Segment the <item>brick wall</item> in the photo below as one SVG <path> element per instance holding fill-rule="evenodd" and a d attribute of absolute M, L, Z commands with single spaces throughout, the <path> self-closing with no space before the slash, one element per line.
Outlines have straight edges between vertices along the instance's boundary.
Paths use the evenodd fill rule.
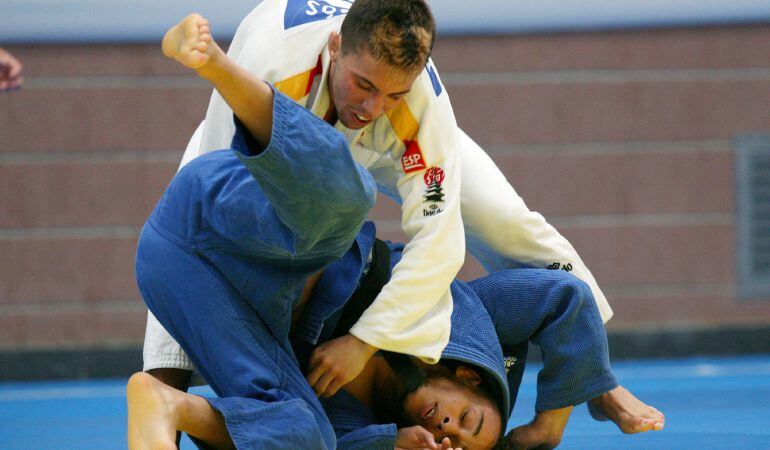
<path fill-rule="evenodd" d="M 437 43 L 434 58 L 453 102 L 458 123 L 492 155 L 530 207 L 543 213 L 574 244 L 599 281 L 617 314 L 608 326 L 614 332 L 763 326 L 770 323 L 770 299 L 737 300 L 735 273 L 735 203 L 732 137 L 741 132 L 770 132 L 770 26 L 754 26 L 548 35 L 445 38 Z M 24 61 L 27 82 L 23 90 L 0 98 L 0 350 L 138 346 L 144 334 L 144 308 L 134 284 L 133 254 L 139 228 L 172 175 L 189 136 L 204 113 L 210 89 L 160 56 L 158 45 L 107 45 L 99 46 L 18 46 L 8 48 Z M 383 236 L 400 237 L 398 207 L 383 199 L 373 213 Z M 460 275 L 468 279 L 482 272 L 470 258 Z"/>

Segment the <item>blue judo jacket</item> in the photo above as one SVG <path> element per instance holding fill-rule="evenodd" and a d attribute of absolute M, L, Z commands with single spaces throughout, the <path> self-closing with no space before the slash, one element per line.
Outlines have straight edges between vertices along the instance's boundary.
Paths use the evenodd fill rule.
<path fill-rule="evenodd" d="M 610 369 L 606 337 L 600 315 L 590 289 L 584 282 L 562 271 L 532 268 L 497 272 L 470 282 L 454 281 L 451 286 L 454 303 L 450 340 L 442 355 L 442 359 L 462 362 L 480 369 L 498 405 L 504 428 L 515 400 L 520 382 L 529 341 L 539 347 L 544 365 L 538 375 L 536 412 L 579 404 L 610 390 L 619 384 Z M 372 412 L 346 393 L 342 392 L 324 402 L 324 408 L 337 436 L 338 448 L 392 449 L 395 443 L 396 425 L 379 424 Z M 343 260 L 329 267 L 324 275 L 337 280 L 330 292 L 343 298 L 355 283 L 336 275 L 346 264 Z M 371 239 L 365 227 L 357 238 L 356 248 L 368 252 L 367 242 Z M 401 258 L 402 244 L 391 244 L 391 268 Z M 329 292 L 321 290 L 321 295 L 328 296 Z"/>

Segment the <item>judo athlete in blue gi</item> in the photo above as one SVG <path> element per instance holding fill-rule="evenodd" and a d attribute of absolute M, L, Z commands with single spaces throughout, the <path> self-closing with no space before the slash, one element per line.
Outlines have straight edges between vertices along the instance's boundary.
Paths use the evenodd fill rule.
<path fill-rule="evenodd" d="M 210 404 L 228 418 L 245 413 L 229 431 L 236 440 L 240 433 L 259 435 L 259 440 L 249 440 L 255 448 L 335 448 L 335 436 L 316 396 L 300 371 L 288 341 L 294 302 L 301 297 L 306 280 L 348 251 L 375 199 L 376 187 L 369 174 L 353 160 L 342 135 L 295 103 L 254 78 L 248 76 L 241 80 L 211 80 L 217 88 L 242 105 L 233 105 L 240 121 L 231 148 L 198 158 L 177 174 L 143 228 L 138 245 L 136 268 L 139 288 L 148 306 L 186 350 L 221 399 L 211 399 Z M 129 427 L 129 447 L 136 448 L 154 447 L 143 440 L 136 427 Z M 206 59 L 202 53 L 190 57 Z"/>
<path fill-rule="evenodd" d="M 378 286 L 382 287 L 403 246 L 375 244 L 374 226 L 363 221 L 374 201 L 375 185 L 366 171 L 352 160 L 344 138 L 327 124 L 248 74 L 225 80 L 220 72 L 200 73 L 217 87 L 239 116 L 231 148 L 201 156 L 179 171 L 143 228 L 137 253 L 137 281 L 148 307 L 186 351 L 219 398 L 205 399 L 172 389 L 144 373 L 134 375 L 128 383 L 129 449 L 175 448 L 176 430 L 185 431 L 205 447 L 305 449 L 324 448 L 492 448 L 502 435 L 521 375 L 521 364 L 503 364 L 530 339 L 543 349 L 545 367 L 539 378 L 537 411 L 569 407 L 619 388 L 610 371 L 603 325 L 589 288 L 578 279 L 557 271 L 525 270 L 500 272 L 470 283 L 454 282 L 451 288 L 455 302 L 450 340 L 439 365 L 429 366 L 406 359 L 371 358 L 358 377 L 333 396 L 319 401 L 300 369 L 312 349 L 344 333 L 354 319 L 364 287 L 371 288 L 372 275 L 385 273 Z M 185 65 L 207 64 L 206 54 L 188 52 Z M 185 45 L 200 49 L 195 41 Z"/>
<path fill-rule="evenodd" d="M 468 449 L 492 448 L 496 434 L 500 438 L 497 444 L 530 449 L 534 441 L 539 449 L 558 446 L 572 406 L 591 400 L 598 413 L 606 414 L 629 433 L 634 425 L 652 430 L 662 428 L 664 418 L 658 411 L 644 404 L 619 385 L 610 368 L 607 341 L 600 314 L 587 284 L 564 272 L 534 269 L 517 269 L 498 272 L 467 283 L 455 280 L 451 286 L 454 303 L 450 340 L 438 364 L 430 366 L 413 359 L 414 370 L 406 371 L 401 363 L 386 352 L 373 358 L 360 375 L 335 395 L 321 400 L 337 435 L 339 448 L 398 448 L 398 437 L 417 426 L 431 433 L 435 440 Z M 356 305 L 363 297 L 373 299 L 401 257 L 404 244 L 375 244 L 373 261 L 363 279 L 350 275 L 360 273 L 373 237 L 371 228 L 364 225 L 356 241 L 358 256 L 344 258 L 328 267 L 315 285 L 306 307 L 309 317 L 300 318 L 300 329 L 315 331 L 297 337 L 312 345 L 332 339 L 349 328 L 365 305 Z M 518 426 L 505 437 L 500 435 L 505 428 L 517 394 L 526 358 L 528 341 L 540 347 L 544 365 L 538 376 L 537 417 L 540 427 Z M 319 329 L 313 325 L 317 310 L 335 311 Z M 531 436 L 532 429 L 552 431 L 543 436 Z M 618 398 L 625 398 L 627 409 L 618 407 Z M 301 360 L 303 346 L 295 342 Z M 379 283 L 370 279 L 380 275 Z"/>

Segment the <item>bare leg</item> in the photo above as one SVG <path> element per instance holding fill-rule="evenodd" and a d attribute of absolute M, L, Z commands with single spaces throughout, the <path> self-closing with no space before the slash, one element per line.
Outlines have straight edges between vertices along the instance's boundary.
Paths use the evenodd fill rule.
<path fill-rule="evenodd" d="M 128 446 L 130 450 L 153 450 L 176 449 L 176 433 L 181 430 L 216 448 L 226 449 L 235 448 L 222 417 L 204 398 L 186 393 L 170 387 L 148 374 L 141 372 L 133 375 L 127 385 L 128 423 Z"/>
<path fill-rule="evenodd" d="M 269 143 L 272 130 L 273 91 L 268 85 L 230 60 L 212 38 L 208 21 L 198 14 L 191 14 L 165 33 L 162 43 L 162 50 L 165 56 L 175 60 L 184 66 L 195 70 L 198 75 L 212 84 L 249 131 L 264 148 Z"/>
<path fill-rule="evenodd" d="M 618 387 L 589 401 L 588 406 L 592 416 L 598 420 L 611 420 L 618 426 L 623 433 L 629 434 L 662 430 L 665 424 L 665 416 L 655 408 L 645 404 L 638 399 L 630 392 L 622 386 Z"/>
<path fill-rule="evenodd" d="M 516 449 L 552 449 L 557 447 L 560 443 L 569 418 L 574 407 L 569 407 L 543 411 L 537 413 L 534 420 L 528 424 L 514 428 L 508 435 L 508 442 Z"/>

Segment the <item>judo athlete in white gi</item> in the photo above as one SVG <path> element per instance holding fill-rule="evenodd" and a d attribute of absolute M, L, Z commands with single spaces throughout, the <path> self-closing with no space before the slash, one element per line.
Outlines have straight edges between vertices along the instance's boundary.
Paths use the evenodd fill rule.
<path fill-rule="evenodd" d="M 418 0 L 375 0 L 341 1 L 265 0 L 243 20 L 227 53 L 239 66 L 273 84 L 276 88 L 345 134 L 354 159 L 368 169 L 376 181 L 379 190 L 402 204 L 402 227 L 409 239 L 403 258 L 380 295 L 350 332 L 371 347 L 414 355 L 428 362 L 436 362 L 449 337 L 452 300 L 448 287 L 464 261 L 466 238 L 471 252 L 491 271 L 520 267 L 565 268 L 589 285 L 605 322 L 612 314 L 605 297 L 571 245 L 538 214 L 529 210 L 488 156 L 457 127 L 447 93 L 429 56 L 434 36 L 434 24 L 426 3 Z M 182 164 L 201 154 L 228 146 L 233 132 L 230 108 L 215 91 L 204 119 L 187 148 Z M 145 370 L 168 367 L 192 369 L 184 353 L 150 315 L 145 342 Z M 312 361 L 311 383 L 319 394 L 324 391 L 316 383 L 334 372 L 330 393 L 356 375 L 340 368 L 342 364 L 337 355 L 351 355 L 351 348 L 336 348 L 340 342 L 319 349 L 319 356 Z M 363 360 L 372 354 L 370 350 L 359 355 Z"/>

